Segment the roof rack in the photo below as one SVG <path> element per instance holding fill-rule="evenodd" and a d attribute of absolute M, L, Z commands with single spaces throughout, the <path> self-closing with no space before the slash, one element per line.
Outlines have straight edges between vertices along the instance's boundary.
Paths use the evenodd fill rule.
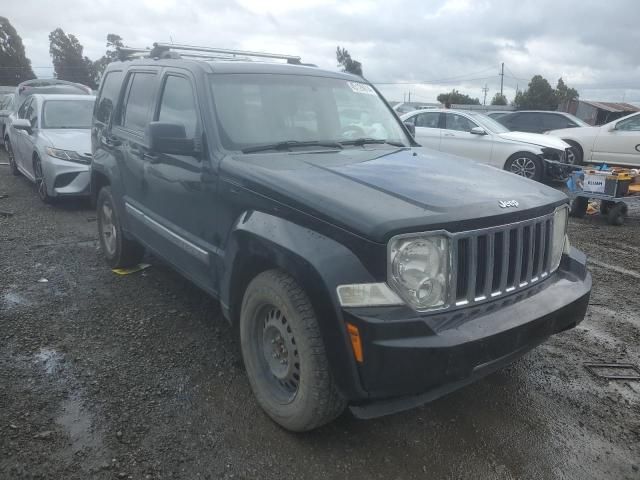
<path fill-rule="evenodd" d="M 209 60 L 238 60 L 251 61 L 252 57 L 259 58 L 285 60 L 290 64 L 301 65 L 301 57 L 289 55 L 262 52 L 258 52 L 206 47 L 167 43 L 154 43 L 152 49 L 146 48 L 119 47 L 118 50 L 120 60 L 124 60 L 147 57 L 156 58 L 199 58 Z"/>

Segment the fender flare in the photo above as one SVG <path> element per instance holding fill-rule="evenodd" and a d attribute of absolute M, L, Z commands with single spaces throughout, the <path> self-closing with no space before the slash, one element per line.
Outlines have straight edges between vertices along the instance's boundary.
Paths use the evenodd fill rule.
<path fill-rule="evenodd" d="M 338 301 L 336 287 L 341 284 L 371 282 L 375 281 L 354 253 L 341 244 L 313 230 L 264 212 L 250 211 L 242 214 L 229 235 L 220 271 L 220 298 L 225 316 L 233 323 L 237 321 L 242 294 L 250 278 L 244 283 L 238 281 L 247 263 L 266 265 L 263 269 L 278 268 L 293 276 L 308 295 L 316 314 L 331 370 L 338 387 L 348 399 L 353 400 L 366 398 L 366 392 L 362 390 L 358 372 Z"/>

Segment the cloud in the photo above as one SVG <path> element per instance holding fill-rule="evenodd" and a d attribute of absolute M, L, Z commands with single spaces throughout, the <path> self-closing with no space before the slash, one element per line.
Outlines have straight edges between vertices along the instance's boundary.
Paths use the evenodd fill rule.
<path fill-rule="evenodd" d="M 48 50 L 48 33 L 58 27 L 77 36 L 91 59 L 104 54 L 107 33 L 117 33 L 131 46 L 149 46 L 155 41 L 160 41 L 272 51 L 302 55 L 303 59 L 329 69 L 336 69 L 335 46 L 347 47 L 355 59 L 361 61 L 367 78 L 379 84 L 388 99 L 401 99 L 404 93 L 411 91 L 413 98 L 434 102 L 437 93 L 454 88 L 481 98 L 483 85 L 488 85 L 490 98 L 499 90 L 500 80 L 498 75 L 501 61 L 506 64 L 505 91 L 512 98 L 516 86 L 524 88 L 533 74 L 543 74 L 553 85 L 560 76 L 579 90 L 584 99 L 640 101 L 640 67 L 637 60 L 637 47 L 640 43 L 640 1 L 620 0 L 615 3 L 585 0 L 525 0 L 518 2 L 503 0 L 436 0 L 427 2 L 416 0 L 387 0 L 378 2 L 363 0 L 186 0 L 146 0 L 142 2 L 119 0 L 95 0 L 89 4 L 72 0 L 56 0 L 54 9 L 37 0 L 24 0 L 6 4 L 3 11 L 22 36 L 37 74 L 50 77 L 52 70 Z"/>

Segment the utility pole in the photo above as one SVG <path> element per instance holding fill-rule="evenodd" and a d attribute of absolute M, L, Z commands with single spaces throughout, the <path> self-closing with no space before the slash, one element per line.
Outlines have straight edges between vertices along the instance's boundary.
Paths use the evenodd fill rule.
<path fill-rule="evenodd" d="M 482 87 L 482 90 L 484 93 L 483 105 L 487 106 L 486 105 L 486 100 L 488 89 L 488 87 L 486 83 L 483 89 Z"/>
<path fill-rule="evenodd" d="M 412 102 L 411 101 L 411 93 L 409 90 L 408 95 L 408 103 Z"/>
<path fill-rule="evenodd" d="M 501 65 L 501 74 L 500 72 L 501 80 L 500 91 L 500 95 L 503 96 L 503 89 L 504 71 L 504 62 L 502 62 Z"/>

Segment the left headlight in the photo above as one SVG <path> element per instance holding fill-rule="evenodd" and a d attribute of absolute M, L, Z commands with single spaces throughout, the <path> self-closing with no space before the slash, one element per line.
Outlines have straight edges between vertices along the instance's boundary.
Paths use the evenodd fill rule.
<path fill-rule="evenodd" d="M 46 149 L 47 155 L 64 160 L 81 163 L 88 163 L 88 161 L 75 151 L 65 150 L 48 147 Z"/>
<path fill-rule="evenodd" d="M 443 308 L 447 306 L 449 288 L 451 263 L 450 252 L 450 241 L 448 236 L 440 234 L 423 235 L 403 235 L 392 238 L 389 245 L 388 274 L 388 283 L 410 306 L 419 311 Z"/>
<path fill-rule="evenodd" d="M 557 208 L 554 213 L 551 252 L 551 262 L 550 271 L 555 271 L 558 267 L 568 239 L 566 233 L 568 218 L 568 213 L 569 209 L 567 205 L 564 205 Z"/>

